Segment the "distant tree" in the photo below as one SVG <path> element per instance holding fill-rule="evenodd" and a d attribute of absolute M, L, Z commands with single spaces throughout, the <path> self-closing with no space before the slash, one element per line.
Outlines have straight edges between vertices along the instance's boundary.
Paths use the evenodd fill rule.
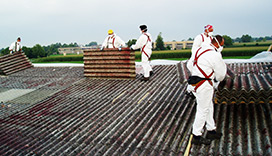
<path fill-rule="evenodd" d="M 60 43 L 54 43 L 56 44 L 52 44 L 47 46 L 43 46 L 44 49 L 47 55 L 48 56 L 54 54 L 58 54 L 58 48 L 61 48 L 62 46 L 62 44 Z"/>
<path fill-rule="evenodd" d="M 97 46 L 98 45 L 97 42 L 91 42 L 85 45 L 86 46 Z"/>
<path fill-rule="evenodd" d="M 34 58 L 43 57 L 47 56 L 44 49 L 41 45 L 37 44 L 32 48 L 33 59 Z"/>
<path fill-rule="evenodd" d="M 226 35 L 223 35 L 224 40 L 224 44 L 225 46 L 229 46 L 233 45 L 233 40 L 231 39 L 232 38 Z"/>
<path fill-rule="evenodd" d="M 156 40 L 156 50 L 165 50 L 163 39 L 161 35 L 163 33 L 160 32 Z"/>
<path fill-rule="evenodd" d="M 191 38 L 189 38 L 188 41 L 193 41 L 193 39 Z"/>
<path fill-rule="evenodd" d="M 1 49 L 0 54 L 2 55 L 6 55 L 10 53 L 9 51 L 9 47 L 6 48 L 4 49 L 5 48 Z"/>
<path fill-rule="evenodd" d="M 234 39 L 234 42 L 241 42 L 241 38 L 238 37 Z"/>
<path fill-rule="evenodd" d="M 70 47 L 78 47 L 78 45 L 75 41 L 75 43 L 71 43 L 67 46 Z"/>
<path fill-rule="evenodd" d="M 251 42 L 252 41 L 252 37 L 250 35 L 246 34 L 247 35 L 243 35 L 241 38 L 241 41 L 244 42 Z"/>
<path fill-rule="evenodd" d="M 34 58 L 33 51 L 32 53 L 32 48 L 30 48 L 23 46 L 22 49 L 25 54 L 28 58 Z"/>
<path fill-rule="evenodd" d="M 128 47 L 129 47 L 136 43 L 137 39 L 133 39 L 131 40 L 130 40 L 126 43 Z"/>
<path fill-rule="evenodd" d="M 272 36 L 265 36 L 265 39 L 268 40 L 272 40 Z"/>

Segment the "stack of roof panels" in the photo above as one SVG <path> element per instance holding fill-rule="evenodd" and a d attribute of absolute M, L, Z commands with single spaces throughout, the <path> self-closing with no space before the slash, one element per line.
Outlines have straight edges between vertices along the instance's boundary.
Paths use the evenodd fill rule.
<path fill-rule="evenodd" d="M 255 102 L 260 103 L 266 103 L 272 100 L 272 77 L 271 73 L 272 69 L 272 62 L 261 62 L 259 63 L 237 63 L 227 64 L 229 70 L 233 72 L 235 76 L 232 78 L 228 78 L 224 81 L 223 81 L 218 90 L 217 95 L 218 99 L 222 102 L 233 103 L 251 103 Z"/>
<path fill-rule="evenodd" d="M 88 49 L 84 50 L 84 75 L 85 77 L 96 78 L 120 78 L 133 79 L 136 77 L 135 68 L 135 52 L 130 50 L 129 48 L 123 48 L 123 49 L 119 51 L 118 49 L 103 49 L 105 50 L 101 51 L 98 49 L 92 50 L 94 49 Z"/>
<path fill-rule="evenodd" d="M 24 53 L 18 52 L 15 53 L 6 55 L 0 57 L 0 75 L 9 75 L 13 73 L 33 67 L 32 63 L 29 60 Z"/>
<path fill-rule="evenodd" d="M 235 63 L 227 64 L 228 70 L 225 80 L 221 82 L 219 86 L 218 91 L 216 91 L 216 98 L 218 103 L 262 103 L 272 101 L 272 77 L 271 73 L 272 69 L 272 62 L 262 62 L 260 63 Z M 178 68 L 179 78 L 181 83 L 185 83 L 188 78 L 190 73 L 186 67 L 186 63 L 182 62 L 178 64 Z"/>

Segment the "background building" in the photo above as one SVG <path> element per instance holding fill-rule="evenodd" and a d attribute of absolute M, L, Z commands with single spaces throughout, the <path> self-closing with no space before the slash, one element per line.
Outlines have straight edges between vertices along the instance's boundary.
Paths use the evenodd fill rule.
<path fill-rule="evenodd" d="M 188 49 L 192 48 L 193 42 L 194 41 L 172 41 L 168 42 L 164 42 L 164 46 L 166 47 L 170 47 L 171 50 L 177 50 L 184 49 Z M 156 42 L 155 41 L 153 47 L 155 50 L 156 46 Z"/>

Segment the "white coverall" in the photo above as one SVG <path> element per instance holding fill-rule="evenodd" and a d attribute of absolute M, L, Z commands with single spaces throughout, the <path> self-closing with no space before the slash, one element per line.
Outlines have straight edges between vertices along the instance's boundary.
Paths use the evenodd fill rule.
<path fill-rule="evenodd" d="M 135 45 L 132 45 L 131 48 L 135 50 L 141 48 L 141 61 L 144 72 L 144 77 L 148 78 L 150 75 L 150 71 L 151 73 L 152 69 L 149 62 L 149 58 L 151 57 L 152 51 L 152 38 L 150 34 L 145 32 L 138 38 L 138 39 Z"/>
<path fill-rule="evenodd" d="M 118 36 L 115 34 L 111 34 L 113 35 L 108 35 L 105 39 L 102 45 L 102 48 L 118 48 L 123 47 L 125 46 L 125 42 Z"/>
<path fill-rule="evenodd" d="M 197 107 L 195 119 L 193 125 L 193 131 L 192 133 L 197 136 L 203 135 L 202 134 L 202 130 L 206 122 L 206 127 L 208 131 L 214 130 L 216 129 L 215 124 L 213 117 L 214 108 L 213 107 L 213 101 L 214 87 L 206 80 L 197 90 L 193 90 L 193 92 L 196 97 Z M 197 61 L 198 66 L 207 74 L 205 75 L 209 75 L 213 72 L 215 72 L 211 75 L 210 79 L 215 79 L 218 81 L 222 81 L 225 77 L 227 69 L 222 57 L 221 53 L 215 51 L 215 50 L 211 45 L 207 45 L 202 47 L 201 48 L 197 54 L 199 55 L 200 54 L 204 51 L 208 49 L 212 49 L 209 51 L 200 56 Z M 194 57 L 193 55 L 193 59 L 190 59 L 187 64 L 187 67 L 190 71 L 192 76 L 198 76 L 204 78 L 203 74 L 200 72 L 199 68 L 195 65 L 193 65 Z M 193 86 L 189 85 L 193 88 L 195 88 Z"/>
<path fill-rule="evenodd" d="M 17 52 L 21 50 L 22 48 L 21 44 L 19 43 L 21 42 L 14 42 L 10 45 L 9 49 L 11 54 L 15 52 Z M 17 45 L 16 46 L 16 44 L 17 44 Z"/>
<path fill-rule="evenodd" d="M 213 38 L 209 36 L 208 38 L 204 33 L 200 33 L 202 34 L 197 35 L 194 40 L 191 52 L 193 53 L 197 49 L 203 45 L 209 45 L 211 43 L 212 39 Z"/>
<path fill-rule="evenodd" d="M 195 53 L 194 53 L 197 49 L 201 47 L 201 46 L 210 45 L 212 40 L 212 37 L 208 36 L 208 37 L 203 33 L 200 34 L 195 37 L 191 51 L 191 55 L 190 60 L 193 60 L 194 59 Z M 189 90 L 191 90 L 191 86 L 188 86 L 187 89 L 188 92 L 192 92 Z"/>

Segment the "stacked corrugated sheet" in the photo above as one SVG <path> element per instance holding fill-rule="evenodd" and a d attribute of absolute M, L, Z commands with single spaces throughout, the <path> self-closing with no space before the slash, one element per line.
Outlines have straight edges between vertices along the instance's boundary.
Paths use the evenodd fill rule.
<path fill-rule="evenodd" d="M 219 90 L 217 93 L 217 99 L 220 99 L 219 103 L 227 102 L 225 103 L 266 103 L 272 100 L 272 77 L 271 73 L 272 69 L 272 62 L 261 62 L 259 63 L 236 63 L 228 64 L 228 69 L 234 73 L 234 78 L 230 78 L 226 79 L 219 88 Z"/>
<path fill-rule="evenodd" d="M 217 103 L 225 104 L 232 103 L 266 103 L 272 100 L 272 62 L 257 62 L 255 63 L 233 63 L 227 64 L 228 70 L 227 75 L 225 80 L 220 83 L 218 90 L 216 94 Z M 181 83 L 185 83 L 188 78 L 190 73 L 186 67 L 186 63 L 182 62 L 178 64 L 180 80 Z"/>
<path fill-rule="evenodd" d="M 116 48 L 112 49 L 103 49 L 103 52 L 98 49 L 85 49 L 84 52 L 84 74 L 86 77 L 95 78 L 123 78 L 132 79 L 136 77 L 135 68 L 135 52 L 130 50 L 129 48 L 123 48 L 120 50 Z"/>
<path fill-rule="evenodd" d="M 0 57 L 0 75 L 9 75 L 13 73 L 33 67 L 32 63 L 29 60 L 24 53 L 18 52 L 15 53 L 6 55 Z"/>

